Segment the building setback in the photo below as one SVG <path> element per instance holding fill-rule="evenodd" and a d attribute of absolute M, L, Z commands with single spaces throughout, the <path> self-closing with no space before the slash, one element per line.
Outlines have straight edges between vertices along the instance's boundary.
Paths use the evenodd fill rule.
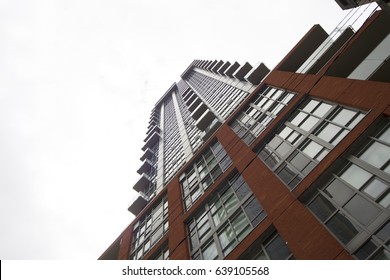
<path fill-rule="evenodd" d="M 172 85 L 157 103 L 152 111 L 139 170 L 140 179 L 133 187 L 140 195 L 128 208 L 136 217 L 99 259 L 390 259 L 390 94 L 390 15 L 377 10 L 356 33 L 352 28 L 346 27 L 336 34 L 327 34 L 320 25 L 313 26 L 271 73 L 263 63 L 255 66 L 224 61 L 194 60 L 184 72 L 179 82 Z"/>

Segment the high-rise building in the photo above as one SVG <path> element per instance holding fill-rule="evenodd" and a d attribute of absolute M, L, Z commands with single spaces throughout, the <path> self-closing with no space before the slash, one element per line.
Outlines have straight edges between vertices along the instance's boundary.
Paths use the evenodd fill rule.
<path fill-rule="evenodd" d="M 359 30 L 345 26 L 328 35 L 320 25 L 313 26 L 307 33 L 270 73 L 264 63 L 256 66 L 213 60 L 194 60 L 182 74 L 180 81 L 172 85 L 156 104 L 152 111 L 139 170 L 140 178 L 133 188 L 140 194 L 128 209 L 137 216 L 99 259 L 383 259 L 390 259 L 390 34 L 390 15 L 381 11 L 375 11 Z"/>
<path fill-rule="evenodd" d="M 339 6 L 343 9 L 349 9 L 364 5 L 369 4 L 373 2 L 377 2 L 378 5 L 385 11 L 389 13 L 390 13 L 390 0 L 335 0 Z"/>

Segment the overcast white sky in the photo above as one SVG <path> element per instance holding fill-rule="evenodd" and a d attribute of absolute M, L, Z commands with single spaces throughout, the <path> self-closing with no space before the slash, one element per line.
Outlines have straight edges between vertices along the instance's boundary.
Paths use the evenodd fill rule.
<path fill-rule="evenodd" d="M 0 259 L 97 259 L 134 218 L 126 209 L 134 195 L 132 187 L 139 177 L 136 171 L 141 164 L 139 160 L 150 112 L 157 100 L 177 79 L 193 59 L 218 59 L 254 63 L 262 61 L 271 68 L 278 63 L 313 24 L 320 23 L 329 33 L 346 13 L 332 0 L 278 0 L 141 0 L 55 0 L 1 0 L 0 5 Z"/>

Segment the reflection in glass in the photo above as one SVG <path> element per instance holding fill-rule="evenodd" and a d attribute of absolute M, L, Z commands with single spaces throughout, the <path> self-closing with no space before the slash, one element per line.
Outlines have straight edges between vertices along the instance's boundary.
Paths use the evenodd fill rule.
<path fill-rule="evenodd" d="M 359 228 L 346 218 L 344 214 L 337 212 L 335 216 L 334 216 L 326 223 L 328 227 L 339 239 L 342 243 L 346 244 L 350 241 L 356 236 L 359 231 Z"/>
<path fill-rule="evenodd" d="M 365 187 L 364 192 L 368 194 L 372 197 L 376 199 L 389 187 L 381 181 L 377 179 L 374 179 Z"/>
<path fill-rule="evenodd" d="M 266 248 L 267 252 L 269 255 L 270 259 L 277 260 L 283 260 L 288 258 L 290 254 L 290 252 L 288 248 L 285 243 L 280 236 L 278 236 L 273 240 L 272 240 Z"/>
<path fill-rule="evenodd" d="M 328 200 L 321 195 L 320 195 L 314 199 L 309 205 L 309 207 L 314 214 L 322 221 L 324 221 L 337 209 Z"/>
<path fill-rule="evenodd" d="M 353 192 L 350 188 L 344 185 L 343 183 L 336 179 L 334 179 L 332 183 L 328 185 L 328 186 L 324 191 L 333 201 L 337 202 L 341 206 L 352 196 Z"/>
<path fill-rule="evenodd" d="M 309 156 L 309 157 L 314 159 L 319 152 L 321 151 L 323 147 L 317 143 L 313 141 L 310 141 L 309 144 L 308 144 L 304 147 L 302 151 Z"/>
<path fill-rule="evenodd" d="M 319 119 L 313 116 L 310 116 L 299 126 L 303 129 L 307 131 L 308 131 L 315 126 L 315 125 L 319 120 Z"/>
<path fill-rule="evenodd" d="M 344 108 L 340 110 L 332 120 L 334 122 L 342 126 L 346 126 L 347 123 L 353 118 L 356 113 L 357 112 L 347 109 Z"/>
<path fill-rule="evenodd" d="M 330 142 L 336 135 L 341 129 L 341 128 L 333 124 L 329 123 L 325 125 L 318 134 L 317 136 L 326 141 L 330 143 Z"/>
<path fill-rule="evenodd" d="M 390 147 L 389 147 L 377 142 L 374 142 L 359 158 L 363 160 L 378 168 L 382 168 L 382 167 L 390 158 Z"/>
<path fill-rule="evenodd" d="M 203 259 L 208 260 L 213 260 L 217 258 L 218 254 L 216 246 L 214 242 L 211 242 L 205 249 L 204 247 L 203 254 Z"/>
<path fill-rule="evenodd" d="M 355 195 L 345 206 L 344 209 L 346 210 L 354 217 L 360 222 L 364 225 L 368 225 L 371 221 L 377 217 L 380 212 L 380 210 L 370 202 L 359 195 Z"/>
<path fill-rule="evenodd" d="M 357 189 L 359 189 L 370 179 L 372 175 L 366 171 L 359 167 L 353 164 L 352 164 L 340 177 L 348 183 Z"/>

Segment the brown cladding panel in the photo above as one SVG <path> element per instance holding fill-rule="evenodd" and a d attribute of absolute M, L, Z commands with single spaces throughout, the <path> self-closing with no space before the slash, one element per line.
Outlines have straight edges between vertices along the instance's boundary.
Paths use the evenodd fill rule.
<path fill-rule="evenodd" d="M 316 259 L 320 260 L 325 259 L 333 259 L 340 255 L 345 250 L 336 240 L 309 211 L 309 210 L 298 201 L 296 201 L 290 205 L 274 223 L 277 230 L 292 252 L 296 259 L 305 259 L 307 260 Z"/>

